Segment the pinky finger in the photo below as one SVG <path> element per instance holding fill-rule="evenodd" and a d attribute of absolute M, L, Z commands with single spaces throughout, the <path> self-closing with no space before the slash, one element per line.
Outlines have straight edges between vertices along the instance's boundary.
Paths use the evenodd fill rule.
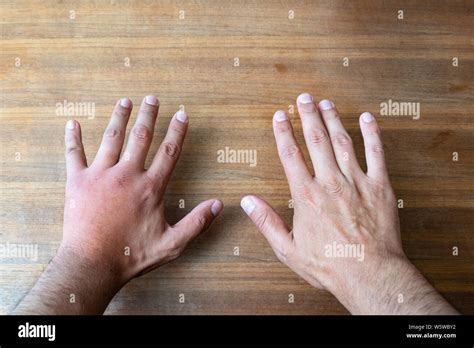
<path fill-rule="evenodd" d="M 368 112 L 364 112 L 360 118 L 360 125 L 363 136 L 367 166 L 367 176 L 376 181 L 384 183 L 389 180 L 384 154 L 384 150 L 381 138 L 381 131 L 373 115 Z"/>
<path fill-rule="evenodd" d="M 73 120 L 69 120 L 66 125 L 65 136 L 66 158 L 66 162 L 67 174 L 68 176 L 83 169 L 87 167 L 87 163 L 82 142 L 82 137 L 81 130 L 79 122 Z"/>

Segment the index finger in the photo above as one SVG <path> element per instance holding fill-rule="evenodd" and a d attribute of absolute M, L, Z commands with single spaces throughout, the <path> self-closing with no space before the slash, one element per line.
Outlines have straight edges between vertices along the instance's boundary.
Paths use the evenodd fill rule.
<path fill-rule="evenodd" d="M 274 133 L 278 149 L 279 156 L 285 171 L 289 183 L 290 189 L 293 193 L 297 187 L 302 187 L 312 181 L 312 177 L 307 167 L 301 150 L 294 136 L 292 124 L 283 111 L 278 111 L 274 114 L 273 123 Z"/>

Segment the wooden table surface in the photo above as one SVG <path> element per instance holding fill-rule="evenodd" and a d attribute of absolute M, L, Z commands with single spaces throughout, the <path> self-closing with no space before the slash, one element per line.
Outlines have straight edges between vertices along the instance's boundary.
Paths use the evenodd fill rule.
<path fill-rule="evenodd" d="M 57 102 L 88 103 L 95 106 L 95 117 L 75 115 L 82 125 L 89 164 L 93 159 L 116 99 L 128 95 L 137 105 L 145 94 L 154 94 L 160 98 L 161 110 L 151 154 L 156 150 L 172 114 L 183 104 L 190 117 L 190 128 L 184 150 L 167 192 L 167 211 L 174 222 L 200 201 L 215 196 L 224 200 L 225 210 L 210 230 L 195 241 L 180 259 L 127 284 L 105 311 L 110 314 L 343 314 L 347 312 L 331 294 L 314 289 L 277 260 L 268 244 L 239 207 L 240 197 L 251 192 L 267 198 L 289 223 L 292 217 L 288 185 L 278 158 L 271 127 L 274 110 L 289 110 L 299 141 L 304 143 L 298 113 L 291 113 L 297 94 L 308 90 L 317 98 L 333 98 L 354 141 L 361 164 L 364 159 L 358 116 L 365 110 L 375 113 L 381 125 L 392 184 L 404 207 L 399 209 L 403 242 L 407 255 L 443 295 L 463 313 L 474 314 L 474 126 L 473 122 L 474 38 L 474 1 L 59 1 L 14 1 L 0 1 L 1 149 L 0 244 L 29 243 L 38 244 L 38 259 L 0 257 L 0 313 L 8 313 L 33 285 L 57 249 L 61 238 L 65 180 L 63 133 L 67 116 L 57 115 Z M 381 103 L 392 101 L 421 103 L 420 119 L 407 116 L 381 116 Z M 218 163 L 217 152 L 226 148 L 256 150 L 258 162 L 254 168 L 247 163 Z M 186 208 L 177 206 L 182 198 Z"/>

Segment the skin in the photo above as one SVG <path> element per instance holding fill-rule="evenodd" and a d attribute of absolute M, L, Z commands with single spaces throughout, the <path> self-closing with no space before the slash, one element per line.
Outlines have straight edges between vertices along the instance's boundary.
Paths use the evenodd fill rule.
<path fill-rule="evenodd" d="M 297 98 L 298 110 L 301 118 L 304 136 L 315 172 L 314 177 L 310 174 L 300 148 L 295 139 L 291 123 L 282 110 L 274 114 L 273 127 L 280 158 L 287 176 L 294 205 L 293 228 L 288 227 L 279 215 L 261 198 L 254 196 L 245 196 L 241 202 L 242 207 L 266 238 L 280 260 L 316 288 L 328 290 L 353 314 L 456 314 L 457 312 L 427 281 L 404 254 L 401 241 L 396 198 L 390 184 L 385 162 L 380 130 L 374 117 L 368 113 L 361 114 L 360 125 L 363 136 L 368 171 L 364 173 L 359 166 L 351 140 L 343 126 L 337 110 L 333 102 L 325 100 L 316 105 L 311 95 L 304 93 Z M 358 260 L 347 253 L 338 258 L 326 250 L 334 244 L 343 246 L 356 245 L 364 247 L 363 260 Z"/>
<path fill-rule="evenodd" d="M 402 249 L 395 196 L 389 182 L 379 128 L 371 115 L 362 115 L 360 123 L 365 143 L 368 172 L 364 174 L 358 164 L 351 141 L 332 102 L 324 101 L 317 106 L 310 95 L 302 94 L 297 101 L 306 141 L 316 175 L 311 176 L 293 133 L 291 123 L 281 110 L 275 114 L 273 125 L 280 157 L 289 181 L 295 209 L 293 228 L 289 228 L 275 211 L 263 200 L 255 196 L 245 196 L 240 204 L 267 239 L 280 260 L 315 287 L 327 290 L 334 294 L 349 311 L 356 314 L 453 314 L 457 313 L 425 279 L 406 257 Z M 217 198 L 203 202 L 173 227 L 168 223 L 164 215 L 164 192 L 181 150 L 188 125 L 187 116 L 181 112 L 174 114 L 165 138 L 149 168 L 145 170 L 145 161 L 151 142 L 159 105 L 157 98 L 145 97 L 122 156 L 125 130 L 133 106 L 127 98 L 117 103 L 94 162 L 88 168 L 82 144 L 80 124 L 76 121 L 69 121 L 66 130 L 67 181 L 63 239 L 57 254 L 35 285 L 15 310 L 15 314 L 101 314 L 117 291 L 130 280 L 178 257 L 189 242 L 207 228 L 224 207 Z M 326 247 L 331 244 L 364 246 L 363 261 L 351 257 L 328 257 Z"/>
<path fill-rule="evenodd" d="M 131 100 L 123 99 L 117 102 L 94 162 L 88 167 L 82 143 L 81 130 L 78 121 L 69 121 L 66 127 L 65 141 L 66 145 L 67 179 L 64 218 L 63 238 L 58 252 L 33 288 L 15 310 L 15 314 L 102 314 L 115 293 L 131 279 L 145 273 L 178 257 L 189 242 L 207 228 L 224 207 L 221 201 L 213 199 L 202 202 L 173 227 L 166 220 L 164 213 L 164 192 L 180 153 L 189 123 L 186 113 L 179 111 L 173 116 L 166 135 L 149 168 L 145 170 L 145 160 L 151 143 L 160 102 L 154 97 L 149 95 L 143 101 L 122 156 L 121 155 L 127 125 L 132 109 Z"/>

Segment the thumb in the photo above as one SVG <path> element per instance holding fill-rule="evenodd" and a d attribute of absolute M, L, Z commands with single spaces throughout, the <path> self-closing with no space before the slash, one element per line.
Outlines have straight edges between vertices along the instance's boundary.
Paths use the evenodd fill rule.
<path fill-rule="evenodd" d="M 179 235 L 178 237 L 182 243 L 186 244 L 196 237 L 198 235 L 209 227 L 215 218 L 223 209 L 223 204 L 220 200 L 214 199 L 210 199 L 199 204 L 195 208 L 176 224 L 172 227 Z"/>
<path fill-rule="evenodd" d="M 293 237 L 291 231 L 276 211 L 265 201 L 255 196 L 244 196 L 241 201 L 241 206 L 242 208 L 250 218 L 265 237 L 280 261 L 286 263 L 288 255 L 290 254 L 293 248 Z"/>

